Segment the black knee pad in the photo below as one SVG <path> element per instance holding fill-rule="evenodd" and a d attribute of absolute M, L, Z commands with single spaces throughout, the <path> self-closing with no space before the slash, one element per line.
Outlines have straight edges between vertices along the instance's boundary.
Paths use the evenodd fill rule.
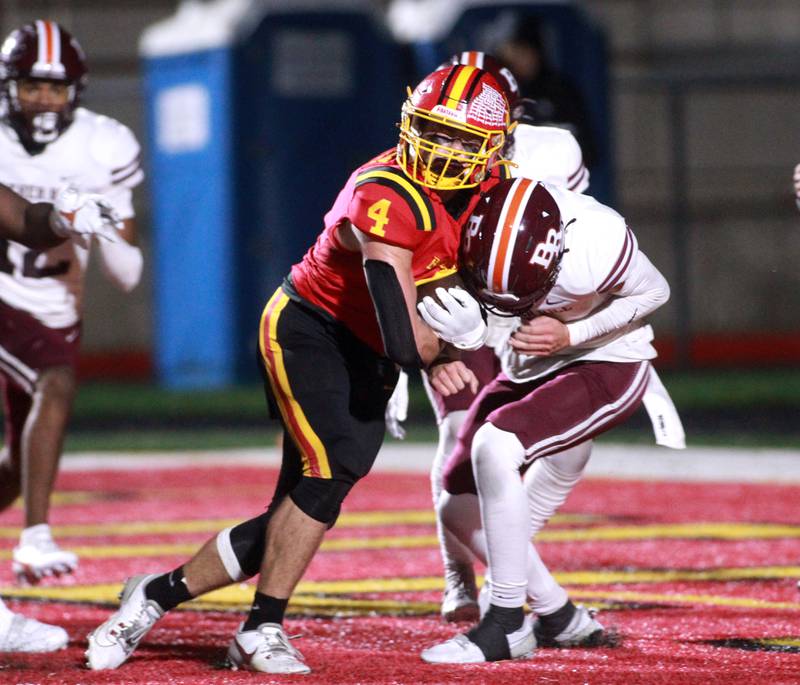
<path fill-rule="evenodd" d="M 306 514 L 319 522 L 327 524 L 328 528 L 332 528 L 338 518 L 342 502 L 355 482 L 349 481 L 307 477 L 303 477 L 300 482 L 289 494 L 294 504 Z"/>
<path fill-rule="evenodd" d="M 237 581 L 252 577 L 259 572 L 265 550 L 265 542 L 266 530 L 270 515 L 268 511 L 263 514 L 220 532 L 217 537 L 217 550 L 223 564 L 232 580 Z"/>

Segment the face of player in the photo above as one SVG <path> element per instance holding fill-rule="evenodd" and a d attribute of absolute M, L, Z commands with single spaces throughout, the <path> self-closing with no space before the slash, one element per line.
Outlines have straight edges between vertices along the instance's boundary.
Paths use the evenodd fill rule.
<path fill-rule="evenodd" d="M 424 149 L 420 152 L 423 162 L 436 175 L 444 173 L 448 176 L 456 176 L 472 163 L 475 158 L 468 156 L 461 156 L 457 153 L 464 151 L 473 155 L 481 152 L 485 141 L 476 135 L 450 127 L 445 124 L 416 118 L 412 125 L 419 128 L 421 138 L 436 147 L 433 151 Z M 444 151 L 442 155 L 434 150 L 440 148 Z"/>
<path fill-rule="evenodd" d="M 39 79 L 22 79 L 18 81 L 17 96 L 21 109 L 25 112 L 38 113 L 48 111 L 60 111 L 68 105 L 70 98 L 70 85 L 64 82 Z"/>
<path fill-rule="evenodd" d="M 69 106 L 72 95 L 72 85 L 63 82 L 40 79 L 21 79 L 17 82 L 16 97 L 20 112 L 27 122 L 29 127 L 36 142 L 44 143 L 51 142 L 59 135 L 59 119 Z"/>

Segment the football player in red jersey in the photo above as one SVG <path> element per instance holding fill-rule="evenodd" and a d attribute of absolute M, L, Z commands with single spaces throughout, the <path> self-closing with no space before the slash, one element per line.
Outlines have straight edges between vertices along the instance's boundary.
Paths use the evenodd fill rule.
<path fill-rule="evenodd" d="M 481 196 L 505 175 L 499 161 L 509 121 L 508 103 L 494 77 L 477 67 L 457 65 L 429 74 L 409 95 L 402 109 L 398 144 L 354 171 L 324 218 L 325 230 L 265 305 L 260 328 L 260 352 L 272 402 L 279 409 L 285 432 L 282 469 L 268 512 L 224 531 L 213 538 L 185 565 L 159 576 L 137 576 L 126 581 L 119 610 L 89 636 L 88 665 L 94 669 L 115 668 L 124 662 L 162 613 L 199 594 L 259 574 L 257 591 L 249 614 L 227 649 L 231 667 L 274 673 L 307 673 L 311 670 L 281 627 L 289 598 L 328 529 L 335 524 L 342 502 L 354 484 L 369 472 L 384 437 L 384 410 L 397 380 L 399 366 L 429 366 L 439 357 L 443 340 L 462 349 L 482 346 L 487 331 L 478 304 L 464 290 L 452 289 L 437 333 L 416 314 L 416 285 L 455 273 L 461 229 Z"/>

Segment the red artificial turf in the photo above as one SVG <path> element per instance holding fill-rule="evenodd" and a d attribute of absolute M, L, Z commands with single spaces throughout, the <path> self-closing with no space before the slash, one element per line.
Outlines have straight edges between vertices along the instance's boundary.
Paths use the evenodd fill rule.
<path fill-rule="evenodd" d="M 66 627 L 71 639 L 68 649 L 49 655 L 0 654 L 0 683 L 123 684 L 301 682 L 346 685 L 360 683 L 593 683 L 629 685 L 635 683 L 776 685 L 800 682 L 800 602 L 793 567 L 800 566 L 800 532 L 773 537 L 756 533 L 735 539 L 692 535 L 691 524 L 722 523 L 734 531 L 743 524 L 800 526 L 799 486 L 586 480 L 574 491 L 563 512 L 580 516 L 554 520 L 545 531 L 582 531 L 581 540 L 541 541 L 541 555 L 556 573 L 583 571 L 594 575 L 567 587 L 576 599 L 606 606 L 598 618 L 618 631 L 622 643 L 616 648 L 538 650 L 532 660 L 472 666 L 431 666 L 419 660 L 419 650 L 468 627 L 444 625 L 433 612 L 401 617 L 403 602 L 425 603 L 433 610 L 439 598 L 439 588 L 405 591 L 380 587 L 381 579 L 439 578 L 442 566 L 435 547 L 422 541 L 418 546 L 319 552 L 306 575 L 306 580 L 371 580 L 363 594 L 345 594 L 343 598 L 389 599 L 401 602 L 397 611 L 342 618 L 290 615 L 286 626 L 314 671 L 310 677 L 276 677 L 232 672 L 223 667 L 225 650 L 246 607 L 227 612 L 187 610 L 173 611 L 159 623 L 128 662 L 115 672 L 90 672 L 82 665 L 86 634 L 109 615 L 111 604 L 7 599 L 13 610 Z M 266 505 L 276 476 L 275 470 L 226 466 L 222 459 L 220 467 L 62 473 L 51 523 L 63 547 L 178 543 L 198 546 L 215 531 L 215 522 L 251 517 Z M 430 509 L 428 479 L 425 475 L 376 473 L 359 483 L 346 503 L 344 512 L 415 511 Z M 140 555 L 84 557 L 75 576 L 45 585 L 86 586 L 120 582 L 131 573 L 168 570 L 186 560 L 186 554 Z M 411 537 L 425 541 L 436 535 L 431 521 L 337 527 L 328 535 L 331 540 Z M 58 526 L 144 522 L 182 522 L 210 519 L 208 531 L 125 532 L 111 528 L 98 537 L 88 532 L 59 537 Z M 654 526 L 652 537 L 603 540 L 598 535 L 613 528 L 634 529 Z M 0 593 L 13 594 L 13 579 L 7 559 L 0 566 Z M 724 578 L 719 569 L 756 569 L 754 579 Z M 19 508 L 0 515 L 0 526 L 17 526 L 21 519 Z M 674 577 L 636 578 L 642 571 L 673 571 Z M 676 524 L 689 527 L 676 538 L 663 533 Z M 761 567 L 789 567 L 785 574 L 758 571 Z M 7 534 L 1 549 L 10 550 L 15 540 Z M 611 571 L 623 573 L 612 581 L 603 579 Z M 336 607 L 337 594 L 325 596 Z M 691 575 L 706 570 L 707 579 Z"/>

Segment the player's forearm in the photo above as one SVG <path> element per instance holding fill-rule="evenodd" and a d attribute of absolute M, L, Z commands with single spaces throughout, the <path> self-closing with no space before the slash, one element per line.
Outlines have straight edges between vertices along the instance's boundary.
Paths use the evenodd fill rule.
<path fill-rule="evenodd" d="M 0 185 L 0 237 L 20 243 L 35 249 L 43 249 L 51 247 L 63 242 L 63 238 L 55 233 L 51 224 L 53 206 L 48 203 L 42 203 L 32 204 L 6 186 Z"/>
<path fill-rule="evenodd" d="M 54 211 L 53 205 L 49 203 L 36 203 L 26 205 L 24 212 L 24 223 L 18 236 L 12 239 L 34 249 L 47 249 L 63 243 L 67 236 L 59 235 L 54 229 L 53 222 L 59 220 Z"/>
<path fill-rule="evenodd" d="M 625 283 L 617 294 L 602 308 L 587 317 L 567 324 L 570 337 L 570 345 L 578 345 L 620 329 L 650 314 L 669 299 L 670 289 L 666 280 L 643 253 L 639 252 L 636 257 L 636 262 L 630 270 Z"/>
<path fill-rule="evenodd" d="M 364 262 L 364 270 L 368 287 L 375 311 L 381 334 L 386 356 L 399 365 L 405 367 L 422 367 L 424 363 L 417 347 L 414 324 L 407 307 L 406 300 L 400 281 L 393 265 L 379 259 L 367 258 Z"/>
<path fill-rule="evenodd" d="M 416 290 L 411 272 L 411 251 L 365 238 L 363 234 L 357 233 L 364 260 L 364 269 L 369 290 L 375 309 L 387 356 L 401 366 L 410 367 L 426 367 L 435 359 L 440 350 L 441 342 L 432 329 L 425 324 L 416 312 Z"/>
<path fill-rule="evenodd" d="M 100 255 L 102 268 L 106 276 L 118 287 L 125 292 L 130 292 L 140 281 L 143 268 L 143 257 L 139 248 L 120 239 L 119 241 L 97 240 L 96 244 Z"/>
<path fill-rule="evenodd" d="M 415 328 L 415 338 L 419 357 L 425 367 L 430 366 L 439 356 L 442 350 L 444 343 L 430 327 L 415 313 L 416 320 L 418 325 Z"/>

